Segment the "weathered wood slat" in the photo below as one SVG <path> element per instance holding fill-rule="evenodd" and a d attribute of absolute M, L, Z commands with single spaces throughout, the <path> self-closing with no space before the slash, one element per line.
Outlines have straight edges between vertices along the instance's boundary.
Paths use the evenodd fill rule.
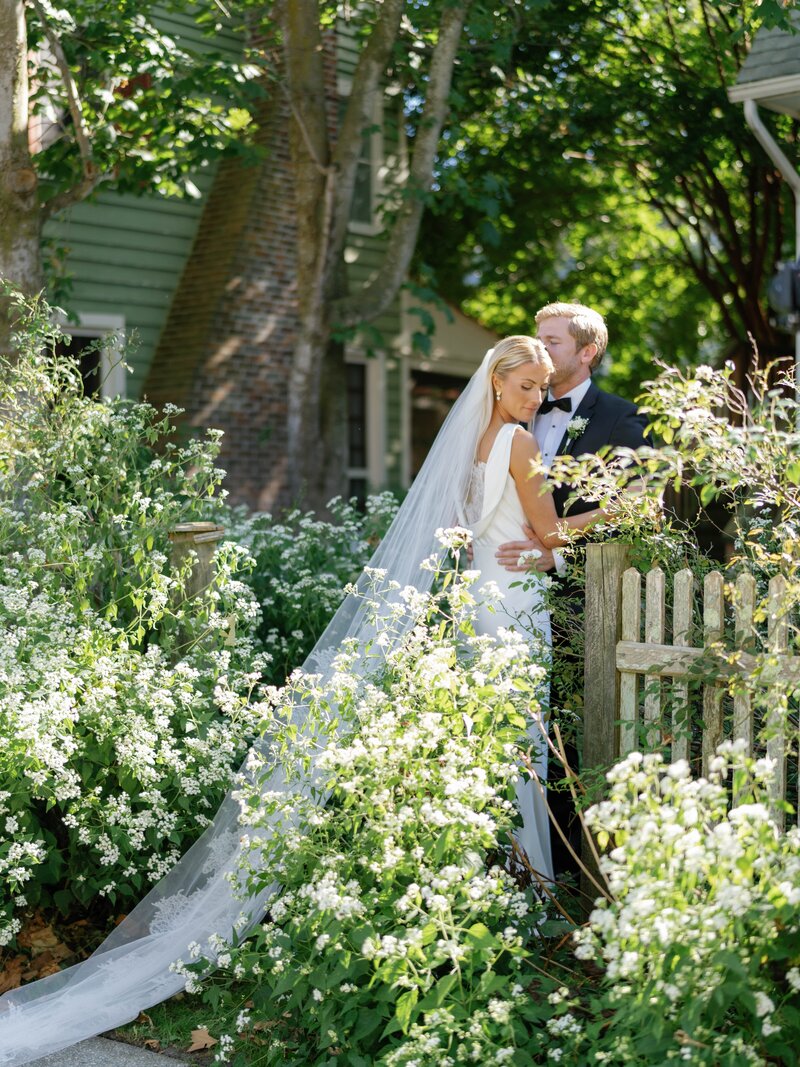
<path fill-rule="evenodd" d="M 723 690 L 714 683 L 704 685 L 703 692 L 702 772 L 704 776 L 708 774 L 710 763 L 714 756 L 717 748 L 723 739 Z M 705 648 L 722 642 L 724 631 L 724 587 L 723 578 L 720 572 L 716 571 L 707 574 L 704 583 L 703 625 Z"/>
<path fill-rule="evenodd" d="M 588 545 L 586 551 L 586 570 L 584 712 L 584 726 L 583 753 L 585 766 L 609 766 L 616 758 L 616 722 L 619 693 L 619 680 L 614 657 L 614 650 L 620 634 L 621 577 L 627 566 L 629 549 L 627 545 L 611 543 L 604 545 Z"/>
<path fill-rule="evenodd" d="M 681 646 L 691 646 L 693 635 L 693 604 L 695 580 L 690 569 L 684 569 L 677 573 L 674 580 L 673 632 L 672 636 L 673 644 Z M 690 758 L 691 725 L 689 703 L 689 686 L 687 681 L 680 679 L 673 684 L 672 697 L 673 701 L 672 720 L 673 733 L 672 756 L 673 761 Z"/>
<path fill-rule="evenodd" d="M 747 752 L 752 755 L 758 742 L 753 714 L 754 684 L 768 699 L 766 755 L 775 761 L 776 771 L 770 791 L 770 803 L 777 821 L 785 819 L 778 803 L 785 801 L 787 788 L 787 740 L 786 691 L 800 685 L 800 654 L 789 645 L 790 621 L 785 613 L 786 579 L 778 576 L 769 585 L 767 641 L 756 624 L 757 584 L 752 574 L 739 574 L 733 596 L 733 641 L 725 647 L 725 584 L 719 571 L 706 576 L 703 589 L 702 648 L 699 644 L 695 609 L 696 579 L 688 568 L 675 575 L 670 645 L 666 643 L 665 582 L 663 572 L 655 567 L 645 578 L 644 612 L 642 602 L 642 576 L 635 568 L 625 569 L 626 553 L 622 546 L 591 546 L 587 555 L 587 637 L 584 765 L 604 765 L 620 755 L 626 755 L 642 742 L 640 730 L 644 730 L 648 747 L 656 747 L 662 742 L 662 681 L 672 680 L 672 759 L 688 759 L 691 754 L 692 724 L 689 717 L 692 680 L 702 685 L 703 730 L 701 740 L 703 774 L 708 774 L 710 763 L 724 735 L 723 699 L 735 674 L 746 675 L 747 686 L 730 686 L 733 698 L 732 737 L 744 741 Z M 648 679 L 643 702 L 643 723 L 639 724 L 640 675 Z M 619 722 L 619 748 L 615 751 L 613 721 Z"/>
<path fill-rule="evenodd" d="M 603 545 L 588 545 L 586 551 L 586 576 L 583 762 L 585 767 L 602 767 L 612 765 L 617 757 L 616 721 L 619 697 L 619 675 L 616 668 L 614 650 L 621 633 L 621 578 L 628 564 L 629 548 L 624 544 L 610 543 Z M 591 897 L 594 890 L 591 880 L 598 876 L 595 853 L 590 841 L 584 837 L 581 851 L 583 863 L 588 873 L 584 872 L 581 879 L 581 890 Z"/>
<path fill-rule="evenodd" d="M 645 644 L 663 644 L 665 637 L 665 577 L 661 568 L 654 568 L 646 574 Z M 648 747 L 653 748 L 657 747 L 661 741 L 662 701 L 662 690 L 660 674 L 656 673 L 646 678 L 644 701 L 644 721 L 647 732 L 646 736 Z"/>
<path fill-rule="evenodd" d="M 753 575 L 742 573 L 736 583 L 735 616 L 735 648 L 744 650 L 753 645 L 753 621 L 756 593 L 756 584 Z M 754 738 L 753 715 L 749 690 L 745 687 L 735 691 L 733 705 L 733 738 L 745 740 L 748 755 L 752 755 Z"/>
<path fill-rule="evenodd" d="M 620 755 L 625 756 L 637 748 L 637 731 L 639 678 L 636 672 L 623 672 L 620 679 Z M 622 609 L 621 632 L 623 641 L 639 643 L 641 635 L 641 574 L 634 568 L 630 568 L 624 572 L 622 583 Z"/>
<path fill-rule="evenodd" d="M 758 658 L 754 654 L 743 653 L 738 656 L 736 664 L 732 664 L 722 655 L 709 652 L 703 648 L 666 645 L 647 646 L 640 643 L 621 641 L 616 645 L 617 667 L 621 672 L 636 672 L 642 674 L 656 673 L 663 677 L 684 678 L 697 674 L 699 660 L 706 659 L 710 669 L 718 673 L 720 685 L 736 672 L 751 673 L 759 666 L 762 684 L 776 684 L 780 681 L 791 683 L 800 683 L 800 657 L 792 655 L 781 655 L 774 657 L 774 666 L 768 667 L 758 662 Z"/>
<path fill-rule="evenodd" d="M 782 827 L 784 820 L 784 815 L 775 802 L 786 796 L 786 727 L 785 714 L 782 708 L 781 694 L 777 692 L 775 700 L 770 702 L 771 708 L 766 724 L 767 740 L 766 747 L 767 757 L 775 761 L 775 772 L 770 788 L 770 793 L 773 804 L 773 816 Z M 785 596 L 786 580 L 784 576 L 779 575 L 772 578 L 769 584 L 768 617 L 768 644 L 771 653 L 785 654 L 788 647 L 788 618 L 782 608 Z"/>

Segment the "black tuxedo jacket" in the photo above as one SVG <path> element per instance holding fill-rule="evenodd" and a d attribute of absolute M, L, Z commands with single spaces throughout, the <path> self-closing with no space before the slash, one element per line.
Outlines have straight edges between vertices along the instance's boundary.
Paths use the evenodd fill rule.
<path fill-rule="evenodd" d="M 571 418 L 583 418 L 588 420 L 584 432 L 572 440 L 565 432 L 556 454 L 568 453 L 577 457 L 598 452 L 604 446 L 637 448 L 652 443 L 646 432 L 647 418 L 638 412 L 634 404 L 613 394 L 604 392 L 593 382 Z M 563 518 L 565 504 L 572 491 L 567 485 L 553 489 L 553 499 L 558 516 Z M 597 507 L 595 502 L 580 499 L 569 505 L 568 514 L 580 514 Z"/>

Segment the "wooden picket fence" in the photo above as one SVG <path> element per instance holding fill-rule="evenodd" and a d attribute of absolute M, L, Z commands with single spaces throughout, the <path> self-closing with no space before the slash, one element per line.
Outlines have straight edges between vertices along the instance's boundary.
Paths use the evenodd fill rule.
<path fill-rule="evenodd" d="M 698 756 L 700 770 L 705 775 L 716 748 L 724 737 L 743 738 L 751 755 L 757 738 L 749 690 L 734 688 L 731 710 L 723 702 L 732 673 L 751 674 L 758 664 L 760 685 L 782 688 L 800 683 L 800 656 L 789 654 L 789 619 L 779 610 L 787 580 L 780 575 L 770 581 L 766 637 L 758 645 L 755 639 L 756 582 L 751 574 L 739 575 L 731 605 L 726 605 L 723 574 L 715 570 L 704 578 L 701 611 L 695 612 L 696 579 L 690 570 L 680 571 L 674 578 L 671 619 L 667 619 L 667 591 L 664 573 L 656 568 L 644 576 L 629 566 L 628 546 L 611 544 L 587 546 L 585 648 L 584 766 L 607 765 L 637 748 L 662 749 L 674 760 Z M 774 800 L 787 797 L 787 765 L 790 746 L 785 722 L 776 718 L 769 725 L 765 754 L 776 761 L 777 773 L 772 787 Z M 733 646 L 724 647 L 726 606 L 732 611 Z M 687 721 L 675 721 L 682 707 L 684 716 L 695 710 L 693 730 Z"/>

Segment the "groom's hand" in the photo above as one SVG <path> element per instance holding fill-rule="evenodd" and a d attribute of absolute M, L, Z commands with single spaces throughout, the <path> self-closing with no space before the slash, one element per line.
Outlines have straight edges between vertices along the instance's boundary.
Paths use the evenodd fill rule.
<path fill-rule="evenodd" d="M 525 525 L 522 530 L 527 540 L 505 543 L 499 546 L 495 554 L 498 561 L 506 570 L 516 573 L 525 573 L 531 570 L 542 572 L 550 571 L 555 565 L 553 552 L 542 544 L 529 526 Z M 530 559 L 520 562 L 520 555 L 526 552 L 539 552 L 538 557 L 534 560 Z"/>

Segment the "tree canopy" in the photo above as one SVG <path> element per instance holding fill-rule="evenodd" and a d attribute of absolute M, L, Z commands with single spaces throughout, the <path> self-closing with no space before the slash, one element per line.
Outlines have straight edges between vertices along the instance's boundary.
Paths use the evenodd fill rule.
<path fill-rule="evenodd" d="M 779 176 L 748 128 L 740 107 L 729 103 L 725 89 L 734 83 L 757 24 L 787 18 L 779 5 L 713 3 L 708 0 L 688 0 L 681 6 L 637 0 L 566 0 L 538 7 L 529 33 L 522 33 L 505 63 L 496 65 L 481 83 L 468 75 L 455 81 L 461 121 L 450 125 L 436 174 L 441 189 L 424 229 L 419 258 L 431 264 L 438 287 L 497 330 L 530 329 L 535 308 L 553 298 L 581 300 L 605 310 L 611 323 L 614 385 L 624 388 L 624 379 L 642 380 L 653 355 L 684 362 L 743 351 L 750 333 L 767 359 L 785 350 L 786 340 L 769 320 L 763 298 L 765 287 L 792 233 L 790 199 Z M 794 142 L 793 124 L 781 116 L 773 120 L 782 140 Z"/>
<path fill-rule="evenodd" d="M 186 5 L 172 0 L 79 0 L 62 9 L 40 0 L 0 0 L 2 23 L 0 55 L 0 94 L 6 102 L 0 122 L 0 164 L 7 177 L 0 199 L 0 273 L 30 291 L 41 286 L 40 236 L 42 223 L 53 214 L 90 196 L 102 183 L 124 192 L 198 195 L 191 179 L 203 162 L 226 150 L 246 150 L 245 128 L 250 125 L 252 107 L 260 91 L 257 53 L 243 46 L 237 54 L 218 46 L 217 40 L 231 30 L 230 22 L 212 0 L 201 0 L 188 15 Z"/>

